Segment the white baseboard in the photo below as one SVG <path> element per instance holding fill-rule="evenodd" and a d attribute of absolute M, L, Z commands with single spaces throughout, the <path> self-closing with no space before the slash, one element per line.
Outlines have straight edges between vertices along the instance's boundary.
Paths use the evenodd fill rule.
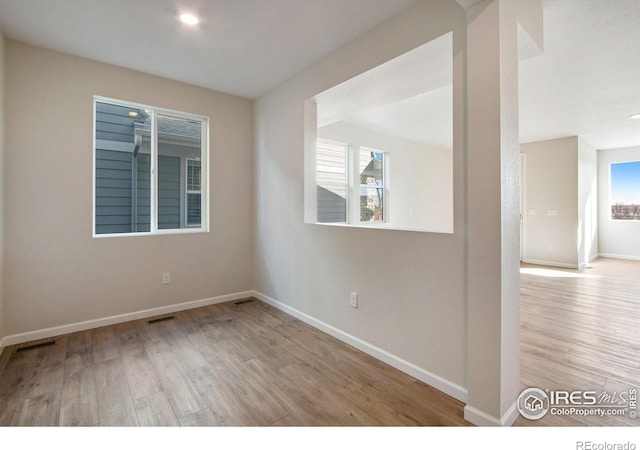
<path fill-rule="evenodd" d="M 277 301 L 259 292 L 254 291 L 252 296 L 258 299 L 348 344 L 433 387 L 460 401 L 466 403 L 467 399 L 467 390 L 463 387 L 456 384 L 442 377 L 432 373 L 369 343 L 310 316 L 283 303 Z"/>
<path fill-rule="evenodd" d="M 578 269 L 582 270 L 586 268 L 587 268 L 588 265 L 594 261 L 599 258 L 599 255 L 597 254 L 590 257 L 589 257 L 587 261 L 579 264 Z"/>
<path fill-rule="evenodd" d="M 627 255 L 621 255 L 605 253 L 601 253 L 600 252 L 599 257 L 608 258 L 619 259 L 636 261 L 640 261 L 640 257 Z"/>
<path fill-rule="evenodd" d="M 253 296 L 253 291 L 245 291 L 236 293 L 203 299 L 165 306 L 97 319 L 69 324 L 33 331 L 5 336 L 0 342 L 0 354 L 6 346 L 48 338 L 70 333 L 136 320 L 210 305 L 237 300 Z"/>
<path fill-rule="evenodd" d="M 498 418 L 484 412 L 469 405 L 466 405 L 464 409 L 464 419 L 478 426 L 493 426 L 508 427 L 512 425 L 518 417 L 519 413 L 517 407 L 517 401 L 512 404 L 512 405 L 502 417 Z"/>
<path fill-rule="evenodd" d="M 461 386 L 426 370 L 369 343 L 275 300 L 257 291 L 245 291 L 226 295 L 171 305 L 102 318 L 6 336 L 0 340 L 0 353 L 7 346 L 33 341 L 86 330 L 185 310 L 252 297 L 256 298 L 281 310 L 324 332 L 368 354 L 465 403 L 467 399 L 467 390 Z M 486 414 L 474 410 L 469 421 L 478 425 L 487 424 Z M 467 413 L 465 407 L 465 418 Z"/>
<path fill-rule="evenodd" d="M 546 261 L 541 260 L 529 259 L 528 258 L 522 260 L 523 263 L 548 266 L 565 268 L 576 269 L 578 268 L 578 264 L 560 263 L 562 262 Z"/>

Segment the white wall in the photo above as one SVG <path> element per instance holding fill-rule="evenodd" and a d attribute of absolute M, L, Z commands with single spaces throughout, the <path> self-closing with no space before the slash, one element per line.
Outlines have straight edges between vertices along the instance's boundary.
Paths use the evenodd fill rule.
<path fill-rule="evenodd" d="M 462 399 L 466 394 L 466 352 L 464 186 L 465 171 L 463 149 L 464 135 L 462 77 L 466 22 L 465 13 L 454 1 L 423 2 L 360 37 L 272 91 L 257 101 L 255 113 L 256 159 L 256 289 L 269 298 L 380 349 L 386 354 L 406 362 L 415 374 L 428 374 L 437 386 Z M 454 144 L 453 162 L 454 234 L 442 234 L 324 226 L 304 223 L 304 154 L 305 100 L 333 86 L 452 30 L 454 34 Z M 359 309 L 353 309 L 347 304 L 351 290 L 359 292 Z"/>
<path fill-rule="evenodd" d="M 640 147 L 618 149 L 598 150 L 598 180 L 600 196 L 599 209 L 599 248 L 600 256 L 640 260 L 640 221 L 617 221 L 611 220 L 611 211 L 609 194 L 610 186 L 610 163 L 640 161 Z"/>
<path fill-rule="evenodd" d="M 423 143 L 407 140 L 343 122 L 338 122 L 318 129 L 318 137 L 349 143 L 356 148 L 363 146 L 389 152 L 390 168 L 388 175 L 390 190 L 388 197 L 389 208 L 386 217 L 386 225 L 393 228 L 449 233 L 453 232 L 453 154 L 451 150 L 437 148 Z"/>
<path fill-rule="evenodd" d="M 517 4 L 501 0 L 484 1 L 467 15 L 454 1 L 434 0 L 419 3 L 343 47 L 257 100 L 255 109 L 256 165 L 256 287 L 261 297 L 380 357 L 467 403 L 464 417 L 482 424 L 510 424 L 516 417 L 515 401 L 519 392 L 519 205 L 517 91 Z M 315 117 L 305 101 L 325 90 L 453 30 L 453 160 L 454 234 L 421 233 L 305 224 L 304 191 L 305 145 L 313 141 L 303 130 Z M 348 307 L 349 291 L 360 293 L 358 310 Z"/>
<path fill-rule="evenodd" d="M 120 68 L 8 41 L 6 57 L 6 135 L 5 278 L 6 335 L 10 335 L 243 291 L 252 288 L 252 237 L 253 103 L 247 100 Z M 93 94 L 209 116 L 211 120 L 211 232 L 199 234 L 108 238 L 92 238 Z M 171 272 L 171 285 L 161 285 L 161 272 Z"/>
<path fill-rule="evenodd" d="M 5 231 L 4 220 L 5 198 L 4 192 L 5 180 L 5 172 L 4 168 L 5 154 L 5 75 L 6 59 L 5 40 L 4 35 L 0 31 L 0 354 L 2 351 L 2 342 L 5 335 L 6 326 L 5 311 L 4 284 L 5 255 L 4 248 L 4 239 Z"/>
<path fill-rule="evenodd" d="M 587 264 L 598 256 L 599 247 L 598 236 L 598 185 L 597 181 L 598 165 L 598 161 L 597 150 L 582 139 L 578 138 L 578 254 L 578 265 L 582 268 Z"/>
<path fill-rule="evenodd" d="M 526 228 L 523 260 L 527 262 L 572 267 L 577 267 L 578 263 L 577 243 L 578 239 L 578 137 L 568 137 L 559 139 L 522 144 L 520 148 L 526 155 L 526 197 L 525 202 Z M 585 150 L 584 155 L 589 153 Z"/>

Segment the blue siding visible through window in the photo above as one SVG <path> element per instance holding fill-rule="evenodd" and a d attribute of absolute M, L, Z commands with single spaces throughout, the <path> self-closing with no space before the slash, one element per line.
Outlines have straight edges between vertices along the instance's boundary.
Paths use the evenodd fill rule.
<path fill-rule="evenodd" d="M 180 228 L 180 158 L 160 155 L 158 159 L 158 229 L 169 229 Z"/>
<path fill-rule="evenodd" d="M 96 233 L 119 233 L 131 231 L 131 189 L 132 153 L 96 149 Z"/>
<path fill-rule="evenodd" d="M 202 226 L 203 183 L 202 160 L 207 160 L 208 148 L 202 138 L 208 136 L 208 119 L 182 113 L 172 113 L 149 107 L 136 106 L 117 101 L 112 102 L 95 99 L 95 197 L 94 201 L 95 219 L 95 234 L 137 233 Z M 153 198 L 157 201 L 155 210 L 152 210 Z"/>

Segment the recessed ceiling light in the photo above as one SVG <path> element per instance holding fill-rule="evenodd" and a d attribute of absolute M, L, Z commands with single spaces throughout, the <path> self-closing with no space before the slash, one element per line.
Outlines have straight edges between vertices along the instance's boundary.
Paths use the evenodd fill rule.
<path fill-rule="evenodd" d="M 127 114 L 130 114 L 128 115 L 132 117 L 136 117 L 138 116 L 138 112 L 134 111 L 131 111 Z"/>
<path fill-rule="evenodd" d="M 629 117 L 632 119 L 640 119 L 640 113 L 636 113 L 638 114 L 633 114 Z"/>
<path fill-rule="evenodd" d="M 198 24 L 199 23 L 199 19 L 195 15 L 188 13 L 184 13 L 179 16 L 181 22 L 182 22 L 187 25 L 194 26 Z"/>

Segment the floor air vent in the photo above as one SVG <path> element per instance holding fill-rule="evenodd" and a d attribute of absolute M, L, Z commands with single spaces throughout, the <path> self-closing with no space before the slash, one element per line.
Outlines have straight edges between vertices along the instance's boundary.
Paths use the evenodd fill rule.
<path fill-rule="evenodd" d="M 164 321 L 171 320 L 175 318 L 174 316 L 167 316 L 165 317 L 158 318 L 154 319 L 151 319 L 147 321 L 148 324 L 152 324 Z"/>
<path fill-rule="evenodd" d="M 246 300 L 242 300 L 235 302 L 235 305 L 238 305 L 250 302 L 253 302 L 253 299 L 244 299 Z"/>
<path fill-rule="evenodd" d="M 51 346 L 56 344 L 56 341 L 50 341 L 46 342 L 30 345 L 23 347 L 17 349 L 16 352 L 21 352 L 30 350 L 43 347 Z"/>

